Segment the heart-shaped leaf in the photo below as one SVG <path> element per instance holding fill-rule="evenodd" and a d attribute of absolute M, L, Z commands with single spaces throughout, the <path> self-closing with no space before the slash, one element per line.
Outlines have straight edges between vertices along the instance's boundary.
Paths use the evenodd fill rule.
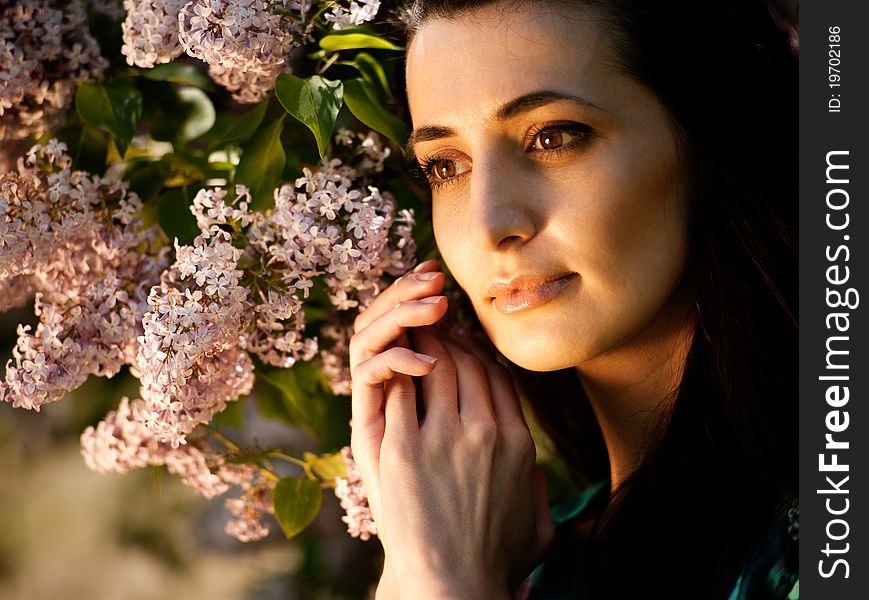
<path fill-rule="evenodd" d="M 281 104 L 288 113 L 307 126 L 313 133 L 317 142 L 319 152 L 322 157 L 330 141 L 338 113 L 343 103 L 343 86 L 341 81 L 332 81 L 316 75 L 304 80 L 291 74 L 282 74 L 276 79 L 275 92 Z"/>
<path fill-rule="evenodd" d="M 137 124 L 142 112 L 142 94 L 130 80 L 117 80 L 106 85 L 81 83 L 76 95 L 76 108 L 83 121 L 89 125 L 106 131 L 112 134 L 119 154 L 122 158 L 136 130 Z"/>
<path fill-rule="evenodd" d="M 288 538 L 292 538 L 309 525 L 319 512 L 322 501 L 322 489 L 318 483 L 306 478 L 283 478 L 278 482 L 273 495 L 273 505 L 276 519 Z"/>

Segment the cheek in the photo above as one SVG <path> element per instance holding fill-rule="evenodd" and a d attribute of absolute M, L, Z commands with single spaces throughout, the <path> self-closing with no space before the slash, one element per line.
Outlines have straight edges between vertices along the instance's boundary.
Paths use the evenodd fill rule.
<path fill-rule="evenodd" d="M 588 201 L 577 205 L 575 214 L 581 222 L 581 227 L 574 226 L 573 236 L 583 232 L 579 242 L 584 248 L 585 281 L 595 288 L 607 302 L 624 302 L 627 296 L 634 300 L 653 292 L 655 287 L 668 288 L 684 266 L 688 233 L 687 201 L 683 177 L 673 148 L 658 146 L 656 154 L 650 154 L 651 150 L 605 156 L 590 171 L 586 183 Z"/>
<path fill-rule="evenodd" d="M 466 289 L 466 275 L 469 269 L 466 263 L 472 262 L 469 256 L 469 243 L 466 237 L 466 231 L 462 225 L 463 221 L 457 214 L 455 210 L 444 210 L 442 203 L 438 202 L 433 206 L 432 215 L 433 232 L 438 250 L 447 268 L 459 284 Z"/>

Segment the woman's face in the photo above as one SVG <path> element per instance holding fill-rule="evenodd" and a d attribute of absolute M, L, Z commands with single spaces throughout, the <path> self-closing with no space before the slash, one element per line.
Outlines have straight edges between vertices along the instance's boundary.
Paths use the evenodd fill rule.
<path fill-rule="evenodd" d="M 545 371 L 581 365 L 633 339 L 665 308 L 686 263 L 688 230 L 686 186 L 676 143 L 659 100 L 648 89 L 623 73 L 611 45 L 611 35 L 595 20 L 593 11 L 534 1 L 517 10 L 495 3 L 459 19 L 436 19 L 426 22 L 414 37 L 407 57 L 407 86 L 414 127 L 413 148 L 433 188 L 433 222 L 437 245 L 448 268 L 472 301 L 480 321 L 497 348 L 512 362 L 530 370 Z"/>

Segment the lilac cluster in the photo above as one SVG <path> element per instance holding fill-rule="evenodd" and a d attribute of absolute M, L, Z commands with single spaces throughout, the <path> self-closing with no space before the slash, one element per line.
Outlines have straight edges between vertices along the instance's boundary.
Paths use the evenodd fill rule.
<path fill-rule="evenodd" d="M 233 97 L 241 103 L 256 103 L 265 98 L 272 89 L 279 74 L 290 71 L 289 60 L 292 51 L 310 41 L 314 26 L 310 13 L 314 4 L 312 0 L 124 0 L 127 16 L 123 24 L 123 52 L 129 64 L 145 68 L 171 61 L 183 52 L 206 63 L 212 78 L 232 93 Z M 380 0 L 351 1 L 346 7 L 340 2 L 330 2 L 331 8 L 323 17 L 336 30 L 374 20 L 380 6 Z"/>
<path fill-rule="evenodd" d="M 162 63 L 169 62 L 181 54 L 183 49 L 178 38 L 178 15 L 187 0 L 123 0 L 126 17 L 122 24 L 123 43 L 121 52 L 126 58 L 128 64 L 145 68 L 150 68 Z"/>
<path fill-rule="evenodd" d="M 360 25 L 366 22 L 373 20 L 376 16 L 380 7 L 381 0 L 362 0 L 358 1 L 352 0 L 346 8 L 342 3 L 336 2 L 329 12 L 325 16 L 326 21 L 331 22 L 335 30 L 340 30 L 348 27 Z"/>
<path fill-rule="evenodd" d="M 149 310 L 142 319 L 144 333 L 140 337 L 135 371 L 141 381 L 141 393 L 149 408 L 144 414 L 145 423 L 160 440 L 176 446 L 185 443 L 186 438 L 198 425 L 205 424 L 226 407 L 226 403 L 250 392 L 253 384 L 253 365 L 248 354 L 238 347 L 250 313 L 247 289 L 239 284 L 242 273 L 237 264 L 242 252 L 233 246 L 229 234 L 215 227 L 201 233 L 190 247 L 175 244 L 176 261 L 161 277 L 160 285 L 154 287 L 148 297 Z"/>
<path fill-rule="evenodd" d="M 226 0 L 218 3 L 208 0 L 192 0 L 183 7 L 178 16 L 178 38 L 186 53 L 205 62 L 213 79 L 232 93 L 236 100 L 243 103 L 257 103 L 270 92 L 278 75 L 290 69 L 287 61 L 292 50 L 301 45 L 309 38 L 313 26 L 305 21 L 311 2 L 304 0 Z"/>
<path fill-rule="evenodd" d="M 22 139 L 31 135 L 40 136 L 55 124 L 62 110 L 69 106 L 79 83 L 101 79 L 109 63 L 100 54 L 99 46 L 88 30 L 87 17 L 87 3 L 83 0 L 71 0 L 61 6 L 47 0 L 0 0 L 0 141 Z"/>
<path fill-rule="evenodd" d="M 373 535 L 377 535 L 377 528 L 370 509 L 359 470 L 352 456 L 352 450 L 348 447 L 341 449 L 341 454 L 345 462 L 347 477 L 336 478 L 334 492 L 346 514 L 342 519 L 347 525 L 349 534 L 353 537 L 358 537 L 366 541 Z"/>
<path fill-rule="evenodd" d="M 133 364 L 137 353 L 136 341 L 147 306 L 148 289 L 159 281 L 160 274 L 168 265 L 167 250 L 159 246 L 160 228 L 144 228 L 139 217 L 142 206 L 138 196 L 127 191 L 125 182 L 72 170 L 65 145 L 53 140 L 45 146 L 35 145 L 25 160 L 19 160 L 18 170 L 0 175 L 0 252 L 5 257 L 0 268 L 0 289 L 16 289 L 15 293 L 0 297 L 0 310 L 24 303 L 35 293 L 35 310 L 41 321 L 33 332 L 30 326 L 18 326 L 18 341 L 7 364 L 5 381 L 0 381 L 0 399 L 35 411 L 81 385 L 89 375 L 113 377 L 124 364 Z"/>
<path fill-rule="evenodd" d="M 255 465 L 230 464 L 205 444 L 201 428 L 230 402 L 250 392 L 254 381 L 252 355 L 271 365 L 286 367 L 318 356 L 336 394 L 349 394 L 347 317 L 320 328 L 326 347 L 321 349 L 317 339 L 305 335 L 304 305 L 314 285 L 322 285 L 336 317 L 366 307 L 390 280 L 414 266 L 413 214 L 396 210 L 391 196 L 372 184 L 389 154 L 375 134 L 358 136 L 342 130 L 335 141 L 336 158 L 327 158 L 293 183 L 275 189 L 275 207 L 259 213 L 250 209 L 250 192 L 243 186 L 199 190 L 191 206 L 200 233 L 190 245 L 168 244 L 160 228 L 142 226 L 142 203 L 116 175 L 100 177 L 73 170 L 65 145 L 54 140 L 34 147 L 15 169 L 0 176 L 0 310 L 25 303 L 31 296 L 40 322 L 34 331 L 19 325 L 18 341 L 0 387 L 0 399 L 33 411 L 80 386 L 89 375 L 113 377 L 125 364 L 140 381 L 140 400 L 122 400 L 117 410 L 81 437 L 86 464 L 99 471 L 123 472 L 151 465 L 162 465 L 210 499 L 240 485 L 242 495 L 226 502 L 233 517 L 226 530 L 241 540 L 256 540 L 269 533 L 261 518 L 270 511 L 275 478 Z M 336 483 L 358 535 L 367 536 L 375 530 L 362 511 L 358 477 L 351 468 L 349 478 Z"/>

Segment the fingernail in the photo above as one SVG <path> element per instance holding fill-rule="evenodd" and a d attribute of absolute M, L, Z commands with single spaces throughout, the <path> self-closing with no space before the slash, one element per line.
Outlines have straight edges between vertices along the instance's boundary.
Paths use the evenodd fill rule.
<path fill-rule="evenodd" d="M 415 353 L 415 356 L 422 362 L 429 364 L 436 364 L 437 358 L 424 354 L 419 353 Z"/>
<path fill-rule="evenodd" d="M 413 269 L 413 272 L 417 273 L 423 268 L 430 263 L 431 263 L 433 259 L 431 259 L 422 262 Z"/>
<path fill-rule="evenodd" d="M 420 281 L 430 281 L 438 277 L 442 273 L 438 272 L 428 272 L 424 273 L 414 274 L 414 278 Z"/>
<path fill-rule="evenodd" d="M 440 302 L 440 301 L 446 297 L 443 296 L 433 296 L 425 298 L 424 298 L 419 301 L 419 302 L 427 304 L 436 304 Z"/>

